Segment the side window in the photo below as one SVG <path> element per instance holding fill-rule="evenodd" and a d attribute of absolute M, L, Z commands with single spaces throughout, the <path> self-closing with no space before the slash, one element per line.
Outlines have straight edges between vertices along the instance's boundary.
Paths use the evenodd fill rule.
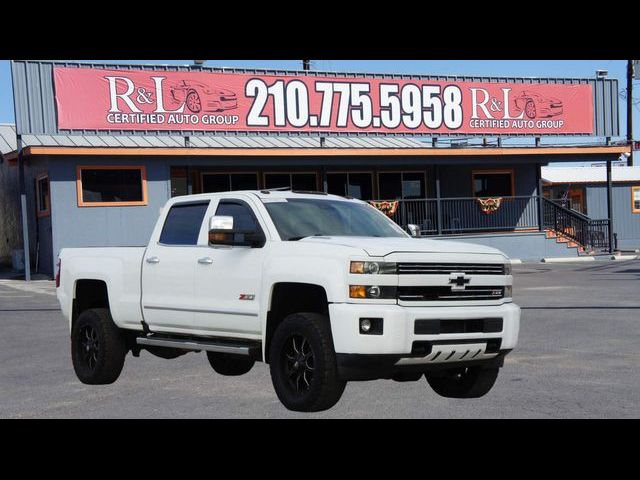
<path fill-rule="evenodd" d="M 160 243 L 168 245 L 197 245 L 198 238 L 199 234 L 209 202 L 202 203 L 176 204 L 172 206 L 166 218 L 160 237 Z"/>
<path fill-rule="evenodd" d="M 222 216 L 229 216 L 233 217 L 234 225 L 234 229 L 252 231 L 250 230 L 260 231 L 261 229 L 250 207 L 243 202 L 237 201 L 228 201 L 222 200 L 218 206 L 215 215 Z"/>

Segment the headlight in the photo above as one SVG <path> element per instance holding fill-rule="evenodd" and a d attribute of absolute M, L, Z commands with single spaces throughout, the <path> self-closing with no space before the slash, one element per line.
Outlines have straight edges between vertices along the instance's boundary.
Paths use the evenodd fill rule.
<path fill-rule="evenodd" d="M 355 261 L 351 261 L 350 264 L 350 274 L 396 274 L 396 263 L 390 262 L 375 262 Z"/>
<path fill-rule="evenodd" d="M 504 287 L 504 297 L 507 298 L 511 298 L 512 296 L 512 286 L 510 285 L 508 285 Z"/>
<path fill-rule="evenodd" d="M 508 262 L 504 264 L 504 274 L 507 275 L 511 275 L 512 273 L 512 266 L 510 262 Z"/>
<path fill-rule="evenodd" d="M 349 285 L 349 298 L 372 299 L 392 299 L 396 298 L 396 286 L 379 286 L 373 285 L 369 286 L 359 285 Z"/>

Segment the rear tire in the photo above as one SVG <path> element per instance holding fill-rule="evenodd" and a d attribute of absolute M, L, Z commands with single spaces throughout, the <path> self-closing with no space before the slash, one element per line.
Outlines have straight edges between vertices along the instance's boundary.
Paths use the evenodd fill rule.
<path fill-rule="evenodd" d="M 338 377 L 336 358 L 328 317 L 315 313 L 297 313 L 287 316 L 277 328 L 272 339 L 269 351 L 270 371 L 275 391 L 282 404 L 289 410 L 307 412 L 327 410 L 338 402 L 346 386 L 346 382 Z"/>
<path fill-rule="evenodd" d="M 128 349 L 125 337 L 121 330 L 114 324 L 108 309 L 98 308 L 83 311 L 73 325 L 71 336 L 71 346 L 72 360 L 75 372 L 78 378 L 82 383 L 94 385 L 105 384 L 110 384 L 116 381 L 122 370 Z"/>
<path fill-rule="evenodd" d="M 249 358 L 231 354 L 211 352 L 206 352 L 209 363 L 215 372 L 222 375 L 229 376 L 237 376 L 245 374 L 249 372 L 255 364 L 255 360 Z"/>
<path fill-rule="evenodd" d="M 497 379 L 499 368 L 465 367 L 467 368 L 453 368 L 437 374 L 425 374 L 426 380 L 436 393 L 443 397 L 452 398 L 478 398 L 483 396 L 490 391 Z"/>

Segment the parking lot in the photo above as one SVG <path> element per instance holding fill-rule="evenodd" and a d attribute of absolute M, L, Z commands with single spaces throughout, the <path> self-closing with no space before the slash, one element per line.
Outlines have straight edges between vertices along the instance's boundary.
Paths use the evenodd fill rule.
<path fill-rule="evenodd" d="M 77 381 L 72 367 L 67 327 L 59 311 L 51 282 L 0 281 L 0 418 L 364 418 L 638 418 L 640 411 L 640 260 L 602 261 L 567 264 L 524 264 L 515 266 L 515 300 L 523 309 L 519 345 L 505 360 L 505 365 L 492 391 L 482 399 L 456 400 L 437 397 L 425 381 L 400 383 L 389 380 L 349 383 L 339 404 L 329 411 L 312 414 L 289 413 L 279 402 L 272 387 L 268 367 L 259 362 L 248 375 L 240 377 L 225 377 L 215 374 L 207 362 L 204 353 L 192 353 L 174 360 L 163 360 L 143 351 L 137 360 L 129 355 L 120 379 L 111 386 L 86 386 Z"/>

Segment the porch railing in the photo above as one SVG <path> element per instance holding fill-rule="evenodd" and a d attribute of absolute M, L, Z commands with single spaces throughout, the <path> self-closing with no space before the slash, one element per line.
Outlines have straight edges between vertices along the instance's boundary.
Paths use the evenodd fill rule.
<path fill-rule="evenodd" d="M 422 235 L 449 234 L 476 232 L 539 228 L 537 196 L 513 196 L 511 197 L 502 197 L 500 207 L 495 211 L 488 213 L 484 213 L 478 200 L 474 197 L 399 200 L 398 208 L 392 219 L 406 230 L 408 224 L 419 225 Z"/>
<path fill-rule="evenodd" d="M 392 219 L 406 230 L 409 224 L 418 225 L 423 235 L 456 234 L 495 231 L 513 231 L 535 229 L 549 229 L 558 232 L 589 250 L 609 250 L 609 221 L 605 219 L 591 219 L 585 215 L 562 206 L 559 202 L 538 196 L 512 196 L 502 197 L 500 207 L 491 212 L 484 212 L 480 203 L 476 197 L 410 199 L 398 200 L 398 207 Z"/>
<path fill-rule="evenodd" d="M 552 201 L 543 198 L 543 223 L 544 227 L 552 230 L 574 241 L 589 250 L 609 250 L 609 219 L 592 219 L 576 211 L 565 208 Z"/>

